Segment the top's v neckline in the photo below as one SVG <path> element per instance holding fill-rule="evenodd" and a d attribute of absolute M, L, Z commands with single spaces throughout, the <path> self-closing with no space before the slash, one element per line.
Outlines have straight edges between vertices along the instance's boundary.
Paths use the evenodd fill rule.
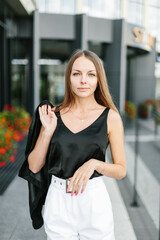
<path fill-rule="evenodd" d="M 59 116 L 61 121 L 64 126 L 71 134 L 76 135 L 77 135 L 83 132 L 95 124 L 104 113 L 105 113 L 106 109 L 108 109 L 108 107 L 106 107 L 98 117 L 98 118 L 93 121 L 95 122 L 93 122 L 87 127 L 83 129 L 78 132 L 75 133 L 70 130 L 64 123 L 61 117 L 60 110 L 59 112 Z"/>

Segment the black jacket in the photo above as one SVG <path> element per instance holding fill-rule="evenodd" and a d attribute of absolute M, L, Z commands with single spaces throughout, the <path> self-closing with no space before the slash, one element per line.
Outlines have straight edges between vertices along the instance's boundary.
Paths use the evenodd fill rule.
<path fill-rule="evenodd" d="M 41 211 L 44 203 L 51 180 L 51 176 L 48 174 L 47 167 L 47 156 L 46 158 L 46 162 L 42 169 L 38 172 L 37 173 L 33 173 L 29 168 L 28 161 L 28 156 L 29 154 L 33 149 L 35 145 L 37 138 L 38 138 L 41 126 L 41 123 L 39 115 L 38 107 L 47 104 L 53 107 L 53 106 L 49 101 L 45 100 L 39 104 L 34 113 L 31 124 L 30 124 L 27 142 L 25 152 L 25 159 L 19 171 L 18 176 L 23 178 L 28 181 L 29 197 L 29 202 L 30 216 L 32 220 L 32 224 L 34 229 L 39 229 L 43 224 L 43 219 Z"/>

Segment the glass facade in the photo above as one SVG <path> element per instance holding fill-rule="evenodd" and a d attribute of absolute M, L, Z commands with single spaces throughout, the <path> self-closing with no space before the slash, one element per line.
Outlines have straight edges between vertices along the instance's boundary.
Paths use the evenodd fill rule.
<path fill-rule="evenodd" d="M 98 0 L 76 0 L 78 1 L 72 0 L 58 0 L 60 1 L 52 0 L 39 0 L 39 11 L 41 12 L 54 13 L 63 13 L 74 14 L 82 12 L 80 13 L 85 13 L 91 16 L 99 17 L 104 18 L 120 18 L 120 0 L 114 0 L 110 1 L 102 0 L 96 1 Z"/>
<path fill-rule="evenodd" d="M 28 92 L 32 90 L 30 89 L 29 88 L 29 83 L 31 67 L 30 64 L 30 58 L 31 58 L 30 54 L 31 46 L 30 48 L 31 43 L 29 39 L 14 39 L 13 43 L 14 48 L 12 48 L 11 70 L 11 83 L 12 81 L 11 90 L 11 104 L 24 107 L 27 106 L 28 102 Z"/>
<path fill-rule="evenodd" d="M 26 108 L 31 113 L 32 89 L 32 55 L 32 37 L 25 37 L 25 30 L 19 37 L 18 31 L 20 31 L 20 27 L 17 27 L 17 16 L 15 12 L 7 5 L 5 1 L 1 1 L 0 14 L 0 45 L 1 49 L 0 54 L 0 96 L 1 100 L 0 103 L 0 110 L 2 110 L 5 104 L 10 104 L 16 106 L 21 106 Z M 28 98 L 30 101 L 29 103 Z"/>
<path fill-rule="evenodd" d="M 0 110 L 2 110 L 5 103 L 10 103 L 11 101 L 11 67 L 10 63 L 11 57 L 11 47 L 12 39 L 8 39 L 7 35 L 13 34 L 13 30 L 10 28 L 9 27 L 7 23 L 7 19 L 11 21 L 14 21 L 14 15 L 12 12 L 5 3 L 4 1 L 1 1 L 0 12 Z"/>
<path fill-rule="evenodd" d="M 98 0 L 84 0 L 83 3 L 83 12 L 84 12 L 89 15 L 92 16 L 104 18 L 108 18 L 113 19 L 120 18 L 120 0 L 106 1 L 102 0 L 96 1 Z"/>
<path fill-rule="evenodd" d="M 75 1 L 73 0 L 58 0 L 60 1 L 54 0 L 39 0 L 39 10 L 40 12 L 55 13 L 71 14 L 75 14 Z"/>
<path fill-rule="evenodd" d="M 157 49 L 159 53 L 160 51 L 160 29 L 159 25 L 160 17 L 160 2 L 156 4 L 158 5 L 157 6 L 153 5 L 153 4 L 149 6 L 148 13 L 148 28 L 153 36 L 156 36 L 157 40 Z M 153 2 L 155 2 L 154 0 Z"/>
<path fill-rule="evenodd" d="M 66 66 L 62 63 L 57 63 L 59 64 L 52 63 L 50 66 L 49 63 L 50 62 L 49 60 L 47 65 L 47 60 L 45 63 L 41 63 L 40 72 L 40 97 L 41 101 L 45 99 L 47 99 L 53 103 L 53 105 L 56 105 L 62 102 L 64 98 L 65 90 L 65 78 L 64 80 Z"/>
<path fill-rule="evenodd" d="M 139 25 L 141 25 L 142 27 L 143 23 L 143 19 L 144 5 L 143 0 L 136 0 L 138 1 L 133 0 L 129 0 L 128 3 L 128 9 L 126 19 L 127 17 L 128 22 L 133 23 Z"/>
<path fill-rule="evenodd" d="M 63 101 L 65 93 L 65 75 L 66 63 L 70 54 L 71 48 L 73 44 L 73 42 L 72 41 L 62 40 L 56 41 L 58 40 L 53 40 L 41 39 L 40 44 L 40 58 L 39 62 L 40 68 L 40 100 L 49 99 L 53 104 L 57 105 L 61 102 Z"/>
<path fill-rule="evenodd" d="M 146 1 L 144 0 L 128 0 L 126 5 L 127 9 L 127 13 L 126 18 L 128 22 L 139 25 L 139 26 L 143 26 L 149 31 L 151 35 L 157 38 L 157 51 L 160 52 L 160 29 L 159 25 L 160 15 L 160 1 L 158 0 L 148 0 L 146 5 Z"/>

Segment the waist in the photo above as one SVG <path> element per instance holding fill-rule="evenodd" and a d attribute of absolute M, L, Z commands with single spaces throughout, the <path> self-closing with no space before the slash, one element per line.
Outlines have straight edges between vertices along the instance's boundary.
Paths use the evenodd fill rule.
<path fill-rule="evenodd" d="M 66 179 L 63 179 L 58 177 L 54 175 L 52 175 L 51 183 L 50 185 L 54 187 L 58 188 L 66 192 L 67 186 L 67 184 Z M 91 188 L 96 187 L 94 186 L 100 183 L 105 183 L 103 182 L 103 178 L 102 178 L 103 176 L 98 176 L 100 177 L 95 177 L 91 179 L 88 180 L 86 186 L 86 188 Z M 72 186 L 71 189 L 69 190 L 72 190 Z"/>

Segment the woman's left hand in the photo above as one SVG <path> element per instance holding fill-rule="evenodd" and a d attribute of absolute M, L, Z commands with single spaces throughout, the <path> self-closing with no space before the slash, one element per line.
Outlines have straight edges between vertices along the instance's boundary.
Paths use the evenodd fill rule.
<path fill-rule="evenodd" d="M 73 196 L 73 194 L 77 195 L 79 192 L 80 188 L 83 182 L 83 186 L 81 192 L 81 193 L 83 192 L 86 186 L 87 182 L 91 176 L 94 172 L 96 164 L 97 161 L 95 159 L 91 159 L 86 162 L 79 168 L 76 171 L 73 176 L 74 177 L 69 178 L 70 180 L 70 182 L 67 189 L 69 191 L 72 185 L 73 185 L 71 196 Z"/>

